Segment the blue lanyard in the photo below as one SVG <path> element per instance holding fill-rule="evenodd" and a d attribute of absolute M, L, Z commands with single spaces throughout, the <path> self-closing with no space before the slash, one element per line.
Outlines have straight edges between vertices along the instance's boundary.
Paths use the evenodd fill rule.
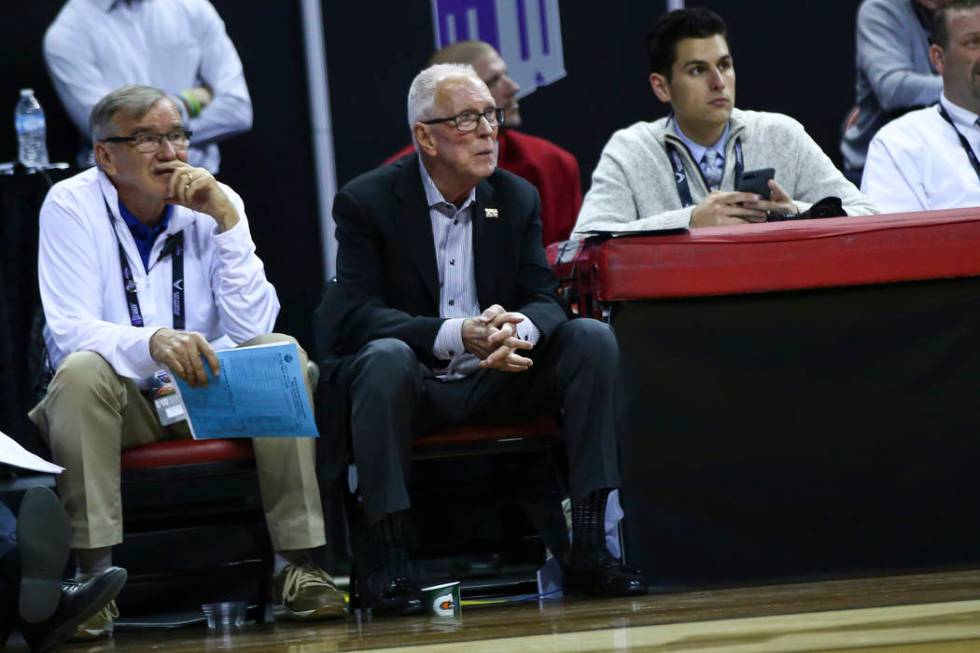
<path fill-rule="evenodd" d="M 980 163 L 976 154 L 973 150 L 965 136 L 957 129 L 952 119 L 943 106 L 939 103 L 939 113 L 950 125 L 956 133 L 963 148 L 966 152 L 975 172 L 980 180 Z"/>
<path fill-rule="evenodd" d="M 184 245 L 183 230 L 168 237 L 158 258 L 157 262 L 169 254 L 172 258 L 172 291 L 173 329 L 182 331 L 185 327 L 184 272 L 183 259 Z M 124 249 L 115 228 L 115 220 L 105 196 L 103 197 L 111 230 L 116 239 L 119 255 L 122 279 L 132 326 L 141 327 L 145 326 L 136 289 L 136 283 Z"/>
<path fill-rule="evenodd" d="M 682 205 L 686 208 L 695 204 L 691 192 L 688 180 L 680 154 L 674 144 L 668 141 L 666 147 L 673 170 L 675 182 Z M 744 171 L 744 165 L 742 145 L 740 139 L 736 139 L 734 148 L 735 152 L 735 187 L 739 187 Z M 701 176 L 705 188 L 710 188 L 704 177 L 699 165 L 695 162 L 695 167 Z"/>

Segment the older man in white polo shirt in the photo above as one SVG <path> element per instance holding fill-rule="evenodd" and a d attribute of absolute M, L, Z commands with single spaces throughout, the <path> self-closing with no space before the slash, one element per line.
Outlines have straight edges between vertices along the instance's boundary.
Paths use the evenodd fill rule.
<path fill-rule="evenodd" d="M 190 436 L 184 422 L 164 426 L 140 391 L 141 381 L 164 366 L 193 385 L 207 384 L 203 360 L 218 373 L 214 349 L 290 339 L 272 332 L 280 305 L 251 239 L 242 199 L 203 168 L 186 163 L 191 132 L 186 129 L 175 102 L 160 89 L 132 85 L 112 91 L 95 105 L 90 120 L 97 165 L 52 187 L 40 212 L 39 283 L 46 321 L 45 341 L 55 373 L 44 398 L 29 414 L 49 442 L 54 460 L 67 469 L 58 479 L 58 487 L 72 526 L 72 544 L 82 578 L 106 568 L 111 562 L 111 547 L 123 540 L 119 451 L 153 441 Z M 264 510 L 277 560 L 274 588 L 276 616 L 299 619 L 344 616 L 344 600 L 327 573 L 313 566 L 306 552 L 325 543 L 324 522 L 315 470 L 313 441 L 307 438 L 258 438 L 253 441 Z M 82 626 L 80 634 L 93 637 L 111 634 L 113 607 Z"/>

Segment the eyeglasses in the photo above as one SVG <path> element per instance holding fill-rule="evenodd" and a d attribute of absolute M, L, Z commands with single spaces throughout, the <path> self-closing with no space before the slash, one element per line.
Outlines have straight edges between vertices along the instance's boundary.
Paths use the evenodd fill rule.
<path fill-rule="evenodd" d="M 148 153 L 156 152 L 161 146 L 165 138 L 176 150 L 187 150 L 193 131 L 180 129 L 164 134 L 160 134 L 152 132 L 143 132 L 129 136 L 113 136 L 100 139 L 105 142 L 122 143 L 130 143 L 137 152 Z"/>
<path fill-rule="evenodd" d="M 424 124 L 450 123 L 454 125 L 459 132 L 466 133 L 476 130 L 478 128 L 480 117 L 484 118 L 491 128 L 504 124 L 504 109 L 498 108 L 493 108 L 482 112 L 470 111 L 466 111 L 455 116 L 445 118 L 433 119 L 421 121 Z"/>

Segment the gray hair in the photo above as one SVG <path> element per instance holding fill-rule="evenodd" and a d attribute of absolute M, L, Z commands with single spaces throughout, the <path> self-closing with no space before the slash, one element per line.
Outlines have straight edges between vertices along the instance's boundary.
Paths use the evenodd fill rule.
<path fill-rule="evenodd" d="M 433 108 L 436 94 L 441 83 L 450 78 L 470 78 L 481 84 L 485 84 L 470 64 L 435 64 L 421 71 L 414 79 L 409 90 L 407 104 L 408 123 L 414 139 L 414 125 L 420 121 L 433 118 Z"/>
<path fill-rule="evenodd" d="M 163 91 L 157 88 L 139 85 L 131 85 L 119 88 L 111 92 L 100 100 L 92 109 L 89 119 L 89 125 L 92 136 L 93 142 L 106 138 L 113 135 L 113 119 L 117 114 L 121 114 L 125 117 L 140 120 L 162 99 L 169 99 L 168 95 Z"/>

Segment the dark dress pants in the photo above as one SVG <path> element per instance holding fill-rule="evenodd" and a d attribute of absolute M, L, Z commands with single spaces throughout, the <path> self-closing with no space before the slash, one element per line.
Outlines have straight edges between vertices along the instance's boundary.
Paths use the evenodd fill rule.
<path fill-rule="evenodd" d="M 584 318 L 563 323 L 540 349 L 532 352 L 533 368 L 517 374 L 483 369 L 459 381 L 441 381 L 419 362 L 410 347 L 398 339 L 378 339 L 364 346 L 353 358 L 351 389 L 351 440 L 367 522 L 372 525 L 387 514 L 410 508 L 406 479 L 410 470 L 412 440 L 436 431 L 465 424 L 493 425 L 522 423 L 548 413 L 562 413 L 562 437 L 568 454 L 571 498 L 580 500 L 596 489 L 620 487 L 616 434 L 619 370 L 619 350 L 613 331 L 606 323 Z"/>

